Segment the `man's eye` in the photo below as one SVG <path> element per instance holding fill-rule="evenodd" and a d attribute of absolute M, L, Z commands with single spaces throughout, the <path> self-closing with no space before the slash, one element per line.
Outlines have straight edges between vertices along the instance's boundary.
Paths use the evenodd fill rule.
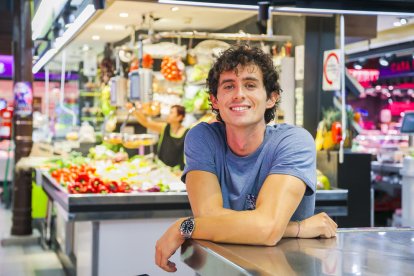
<path fill-rule="evenodd" d="M 234 86 L 232 85 L 225 85 L 224 88 L 226 90 L 232 89 Z"/>
<path fill-rule="evenodd" d="M 245 85 L 247 86 L 246 87 L 250 89 L 256 88 L 256 85 L 253 83 L 249 83 Z"/>

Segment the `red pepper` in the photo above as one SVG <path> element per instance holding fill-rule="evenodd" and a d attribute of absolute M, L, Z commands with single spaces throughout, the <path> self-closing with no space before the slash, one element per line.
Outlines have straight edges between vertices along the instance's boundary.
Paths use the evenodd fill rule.
<path fill-rule="evenodd" d="M 131 190 L 131 186 L 127 183 L 125 182 L 121 182 L 121 184 L 119 184 L 118 188 L 118 192 L 123 193 L 129 193 L 133 190 Z"/>
<path fill-rule="evenodd" d="M 93 177 L 95 178 L 90 178 L 89 183 L 89 185 L 91 185 L 93 189 L 93 192 L 98 192 L 98 187 L 103 184 L 105 183 L 98 177 Z"/>
<path fill-rule="evenodd" d="M 102 193 L 106 194 L 109 193 L 109 188 L 103 184 L 102 184 L 100 185 L 99 185 L 98 189 L 98 193 Z"/>
<path fill-rule="evenodd" d="M 90 178 L 88 174 L 86 173 L 79 173 L 76 179 L 75 180 L 75 181 L 83 183 L 88 182 L 89 182 Z"/>
<path fill-rule="evenodd" d="M 342 128 L 341 123 L 337 122 L 334 122 L 332 125 L 331 130 L 333 143 L 337 144 L 341 142 L 342 138 Z"/>
<path fill-rule="evenodd" d="M 79 182 L 76 182 L 68 184 L 68 192 L 72 194 L 76 194 L 81 192 L 82 184 Z"/>
<path fill-rule="evenodd" d="M 113 193 L 117 193 L 118 191 L 118 186 L 119 186 L 117 181 L 109 181 L 107 184 L 107 186 L 110 192 Z"/>

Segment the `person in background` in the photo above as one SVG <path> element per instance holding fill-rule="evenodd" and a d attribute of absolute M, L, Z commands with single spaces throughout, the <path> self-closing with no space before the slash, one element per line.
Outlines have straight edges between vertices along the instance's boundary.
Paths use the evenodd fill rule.
<path fill-rule="evenodd" d="M 136 104 L 136 108 L 133 113 L 134 116 L 138 122 L 146 128 L 156 133 L 160 134 L 157 150 L 158 157 L 162 162 L 171 167 L 179 166 L 182 171 L 184 167 L 184 140 L 187 133 L 188 129 L 183 126 L 182 123 L 185 117 L 185 108 L 180 105 L 175 105 L 171 106 L 169 114 L 165 122 L 157 122 L 150 119 L 144 114 L 138 104 Z M 132 104 L 127 104 L 128 109 L 133 108 Z"/>
<path fill-rule="evenodd" d="M 186 165 L 182 177 L 186 185 L 189 199 L 194 217 L 178 219 L 156 243 L 155 263 L 168 272 L 176 271 L 176 265 L 168 260 L 185 240 L 191 238 L 226 243 L 273 246 L 283 237 L 303 238 L 333 238 L 336 234 L 337 225 L 325 212 L 314 215 L 316 184 L 316 153 L 313 137 L 303 128 L 285 124 L 267 125 L 274 117 L 281 90 L 278 83 L 278 76 L 270 56 L 259 49 L 243 45 L 230 47 L 216 61 L 209 73 L 207 82 L 212 108 L 220 122 L 210 124 L 200 123 L 189 131 L 185 144 Z"/>

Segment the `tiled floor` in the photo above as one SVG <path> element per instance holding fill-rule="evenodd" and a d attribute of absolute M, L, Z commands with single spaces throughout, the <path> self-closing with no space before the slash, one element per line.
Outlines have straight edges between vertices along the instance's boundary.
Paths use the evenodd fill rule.
<path fill-rule="evenodd" d="M 56 276 L 65 275 L 64 271 L 61 264 L 54 251 L 48 250 L 44 250 L 40 245 L 37 244 L 33 245 L 18 245 L 0 246 L 0 276 Z M 6 238 L 10 237 L 11 224 L 12 220 L 12 213 L 10 209 L 6 209 L 0 201 L 0 239 Z"/>

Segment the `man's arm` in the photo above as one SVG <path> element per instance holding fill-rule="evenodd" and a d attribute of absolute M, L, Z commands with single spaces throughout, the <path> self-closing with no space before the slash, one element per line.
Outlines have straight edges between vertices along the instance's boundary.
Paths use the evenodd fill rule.
<path fill-rule="evenodd" d="M 300 180 L 290 175 L 271 175 L 267 177 L 260 191 L 257 201 L 256 210 L 250 211 L 235 211 L 223 208 L 222 197 L 217 178 L 214 174 L 203 171 L 191 171 L 186 175 L 187 190 L 196 223 L 195 230 L 192 237 L 196 239 L 204 239 L 218 242 L 272 245 L 276 244 L 282 237 L 295 237 L 298 233 L 298 223 L 288 221 L 299 204 L 305 191 L 305 184 Z M 176 271 L 176 265 L 168 260 L 176 250 L 184 241 L 179 232 L 179 226 L 184 219 L 178 219 L 156 243 L 156 264 L 163 269 L 171 272 Z M 335 236 L 337 225 L 324 213 L 320 213 L 301 222 L 299 237 L 305 238 L 322 237 L 329 238 Z"/>
<path fill-rule="evenodd" d="M 187 176 L 187 182 L 192 184 L 187 184 L 187 190 L 193 214 L 195 218 L 200 217 L 216 216 L 228 214 L 233 214 L 239 212 L 229 209 L 223 208 L 222 194 L 216 175 L 202 171 L 192 171 Z M 296 237 L 298 226 L 296 222 L 289 222 L 284 233 L 283 237 Z M 197 180 L 188 180 L 189 178 Z"/>
<path fill-rule="evenodd" d="M 283 236 L 295 237 L 297 233 L 297 223 L 289 223 L 290 219 L 300 202 L 305 191 L 305 185 L 302 181 L 295 177 L 287 175 L 271 175 L 267 177 L 259 193 L 256 205 L 256 209 L 251 211 L 233 211 L 222 207 L 222 197 L 217 178 L 214 174 L 202 171 L 191 171 L 186 175 L 187 190 L 193 212 L 196 218 L 196 229 L 193 234 L 193 238 L 198 239 L 205 239 L 220 242 L 250 244 L 273 245 L 277 243 Z"/>

